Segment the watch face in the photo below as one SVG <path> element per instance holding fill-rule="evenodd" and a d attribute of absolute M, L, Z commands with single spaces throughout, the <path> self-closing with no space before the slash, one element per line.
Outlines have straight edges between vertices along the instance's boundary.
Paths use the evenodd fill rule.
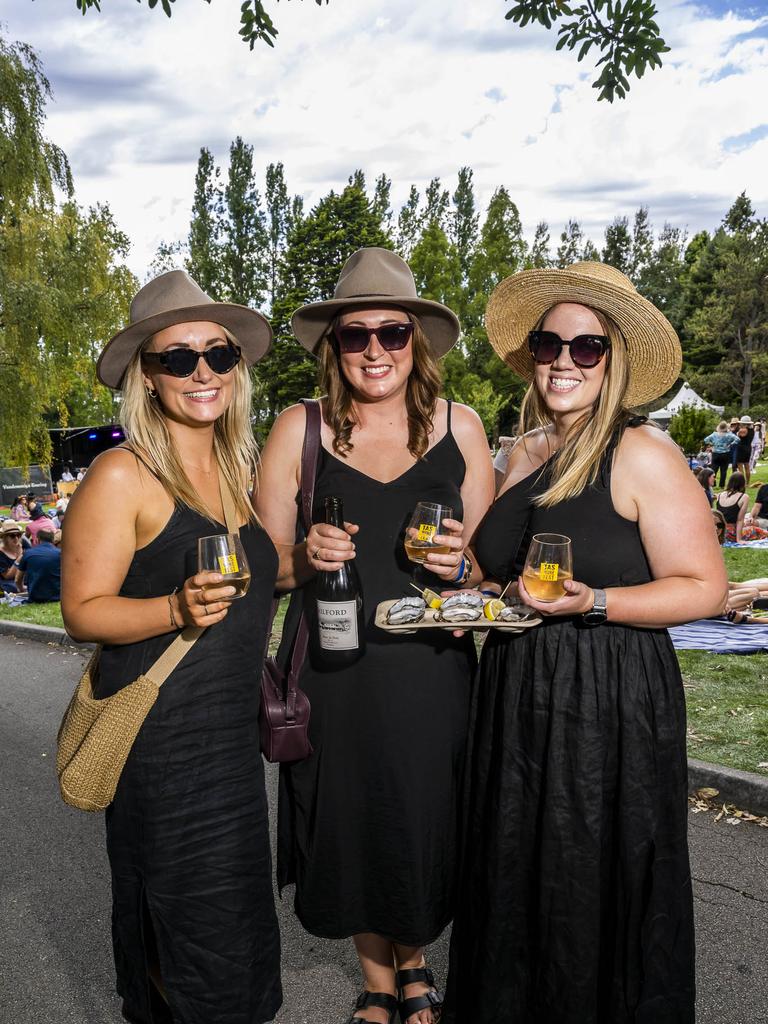
<path fill-rule="evenodd" d="M 584 621 L 589 624 L 600 624 L 606 621 L 607 615 L 605 611 L 593 609 L 583 615 Z"/>

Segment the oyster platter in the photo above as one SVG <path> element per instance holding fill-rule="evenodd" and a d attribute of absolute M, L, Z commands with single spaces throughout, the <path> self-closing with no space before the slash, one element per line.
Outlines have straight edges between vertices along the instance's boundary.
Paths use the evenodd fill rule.
<path fill-rule="evenodd" d="M 475 590 L 447 592 L 442 597 L 432 591 L 424 591 L 424 596 L 410 595 L 398 599 L 381 602 L 377 608 L 375 622 L 380 629 L 396 633 L 408 633 L 427 628 L 460 629 L 473 630 L 495 628 L 517 633 L 539 624 L 542 620 L 530 608 L 516 601 L 488 597 Z"/>

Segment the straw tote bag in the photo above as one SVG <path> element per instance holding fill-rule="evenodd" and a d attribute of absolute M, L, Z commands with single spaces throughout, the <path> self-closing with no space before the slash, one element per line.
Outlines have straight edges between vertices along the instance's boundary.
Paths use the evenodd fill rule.
<path fill-rule="evenodd" d="M 133 744 L 147 715 L 155 703 L 161 686 L 191 649 L 205 630 L 199 627 L 186 627 L 146 672 L 112 696 L 102 699 L 95 698 L 93 683 L 97 673 L 100 648 L 95 652 L 77 686 L 58 731 L 56 767 L 62 799 L 70 806 L 86 811 L 103 811 L 113 800 L 119 779 Z M 220 486 L 228 533 L 238 533 L 235 504 L 219 469 Z"/>

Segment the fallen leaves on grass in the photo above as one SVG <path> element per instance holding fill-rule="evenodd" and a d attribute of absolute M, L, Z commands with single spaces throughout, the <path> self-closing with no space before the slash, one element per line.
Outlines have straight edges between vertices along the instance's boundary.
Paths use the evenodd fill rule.
<path fill-rule="evenodd" d="M 719 791 L 712 788 L 706 787 L 698 790 L 689 796 L 689 803 L 692 813 L 710 812 L 715 814 L 713 820 L 716 824 L 725 819 L 726 824 L 739 825 L 746 822 L 753 823 L 761 827 L 768 828 L 768 816 L 759 816 L 738 808 L 733 805 L 724 803 L 720 805 L 714 802 L 719 795 Z"/>

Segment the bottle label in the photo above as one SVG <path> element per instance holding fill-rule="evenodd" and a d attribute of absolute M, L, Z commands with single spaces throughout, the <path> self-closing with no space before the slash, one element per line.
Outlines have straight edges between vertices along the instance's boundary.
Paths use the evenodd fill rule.
<path fill-rule="evenodd" d="M 331 651 L 356 650 L 359 646 L 357 615 L 357 601 L 335 602 L 329 602 L 318 600 L 317 604 L 320 644 L 322 649 Z"/>
<path fill-rule="evenodd" d="M 542 562 L 540 565 L 539 578 L 543 581 L 558 581 L 559 577 L 559 563 L 546 563 Z"/>
<path fill-rule="evenodd" d="M 431 542 L 434 535 L 437 529 L 435 525 L 429 524 L 419 524 L 417 536 L 417 540 L 421 542 Z"/>

